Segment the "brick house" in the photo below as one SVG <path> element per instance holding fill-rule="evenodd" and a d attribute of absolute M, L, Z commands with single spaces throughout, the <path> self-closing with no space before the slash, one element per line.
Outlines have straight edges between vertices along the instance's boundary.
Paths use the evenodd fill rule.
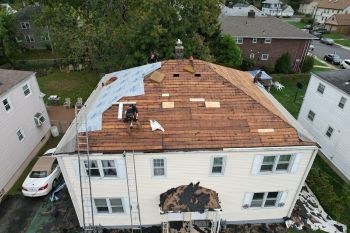
<path fill-rule="evenodd" d="M 313 35 L 302 31 L 286 22 L 274 17 L 256 17 L 252 15 L 249 16 L 233 16 L 220 19 L 223 34 L 228 34 L 233 36 L 241 50 L 243 58 L 247 60 L 251 59 L 255 61 L 257 66 L 274 65 L 279 57 L 283 54 L 288 52 L 290 54 L 292 62 L 292 71 L 299 71 L 301 67 L 308 50 L 311 40 L 316 39 Z"/>
<path fill-rule="evenodd" d="M 341 33 L 349 33 L 350 31 L 350 14 L 336 14 L 331 17 L 325 22 L 325 29 L 330 32 Z"/>

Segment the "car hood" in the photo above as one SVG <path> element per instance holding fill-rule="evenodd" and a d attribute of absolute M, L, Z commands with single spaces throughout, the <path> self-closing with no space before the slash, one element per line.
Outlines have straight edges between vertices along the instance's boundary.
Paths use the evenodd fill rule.
<path fill-rule="evenodd" d="M 48 179 L 48 177 L 42 178 L 33 178 L 27 177 L 24 182 L 22 186 L 26 188 L 39 188 L 43 186 L 47 183 Z"/>

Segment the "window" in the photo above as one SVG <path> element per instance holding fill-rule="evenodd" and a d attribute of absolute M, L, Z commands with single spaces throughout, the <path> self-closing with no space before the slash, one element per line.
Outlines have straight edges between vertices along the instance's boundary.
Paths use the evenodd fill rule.
<path fill-rule="evenodd" d="M 333 128 L 329 126 L 326 132 L 326 137 L 327 135 L 330 139 L 332 135 L 334 130 Z"/>
<path fill-rule="evenodd" d="M 16 133 L 19 141 L 23 141 L 24 139 L 24 135 L 21 129 L 19 129 Z"/>
<path fill-rule="evenodd" d="M 212 166 L 211 173 L 214 174 L 223 174 L 224 166 L 224 158 L 222 157 L 214 157 L 212 162 Z"/>
<path fill-rule="evenodd" d="M 28 43 L 36 42 L 35 41 L 33 35 L 25 35 L 25 38 Z"/>
<path fill-rule="evenodd" d="M 28 22 L 21 22 L 21 28 L 24 29 L 30 29 L 31 27 L 30 28 L 30 23 Z"/>
<path fill-rule="evenodd" d="M 257 38 L 253 38 L 252 41 L 252 43 L 257 43 Z"/>
<path fill-rule="evenodd" d="M 265 38 L 264 43 L 267 44 L 271 44 L 272 40 L 271 38 Z"/>
<path fill-rule="evenodd" d="M 105 177 L 117 176 L 117 171 L 116 167 L 115 162 L 114 160 L 101 160 L 102 167 L 104 176 Z"/>
<path fill-rule="evenodd" d="M 89 160 L 90 164 L 90 166 L 88 165 L 88 161 L 84 161 L 84 162 L 86 173 L 92 177 L 100 177 L 100 173 L 98 165 L 97 160 Z"/>
<path fill-rule="evenodd" d="M 2 100 L 2 102 L 4 106 L 6 111 L 9 112 L 12 108 L 10 103 L 9 98 L 5 98 L 7 99 Z"/>
<path fill-rule="evenodd" d="M 107 214 L 116 213 L 124 213 L 123 203 L 121 198 L 95 198 L 94 201 L 95 206 L 97 213 Z"/>
<path fill-rule="evenodd" d="M 261 56 L 261 60 L 268 60 L 269 54 L 262 54 Z"/>
<path fill-rule="evenodd" d="M 164 176 L 165 174 L 165 166 L 164 159 L 153 159 L 153 175 L 156 176 Z"/>
<path fill-rule="evenodd" d="M 48 41 L 49 39 L 49 37 L 47 33 L 41 35 L 41 40 L 44 41 Z"/>
<path fill-rule="evenodd" d="M 277 202 L 279 194 L 278 192 L 263 192 L 261 193 L 254 193 L 253 196 L 250 206 L 251 207 L 276 207 Z"/>
<path fill-rule="evenodd" d="M 249 58 L 252 59 L 254 59 L 254 53 L 250 53 L 250 54 Z"/>
<path fill-rule="evenodd" d="M 243 38 L 239 37 L 237 37 L 236 40 L 236 44 L 243 44 Z"/>
<path fill-rule="evenodd" d="M 30 94 L 31 94 L 31 92 L 30 88 L 28 84 L 26 84 L 22 87 L 24 95 L 27 96 Z"/>
<path fill-rule="evenodd" d="M 320 83 L 318 86 L 317 91 L 322 94 L 323 94 L 325 89 L 325 85 L 324 85 Z"/>
<path fill-rule="evenodd" d="M 341 97 L 339 104 L 338 102 L 338 107 L 339 107 L 343 109 L 345 105 L 347 99 L 343 97 Z"/>
<path fill-rule="evenodd" d="M 277 156 L 272 155 L 264 156 L 260 169 L 260 172 L 273 172 L 288 171 L 289 168 L 291 163 L 292 158 L 293 157 L 289 154 L 285 155 L 275 155 Z"/>
<path fill-rule="evenodd" d="M 309 120 L 313 121 L 315 116 L 315 113 L 314 112 L 310 110 L 307 117 L 308 117 Z"/>
<path fill-rule="evenodd" d="M 43 113 L 36 113 L 34 116 L 34 121 L 37 127 L 38 125 L 38 127 L 42 126 L 42 125 L 45 121 L 45 117 L 41 114 Z"/>

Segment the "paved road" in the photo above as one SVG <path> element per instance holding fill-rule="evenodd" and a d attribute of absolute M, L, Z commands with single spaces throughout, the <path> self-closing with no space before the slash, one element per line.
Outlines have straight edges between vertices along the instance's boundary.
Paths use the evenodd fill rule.
<path fill-rule="evenodd" d="M 327 45 L 315 40 L 311 43 L 314 45 L 314 51 L 310 52 L 314 55 L 323 60 L 324 55 L 330 53 L 334 53 L 334 52 L 340 56 L 342 60 L 343 59 L 350 59 L 350 51 L 343 48 L 339 46 L 335 45 Z"/>

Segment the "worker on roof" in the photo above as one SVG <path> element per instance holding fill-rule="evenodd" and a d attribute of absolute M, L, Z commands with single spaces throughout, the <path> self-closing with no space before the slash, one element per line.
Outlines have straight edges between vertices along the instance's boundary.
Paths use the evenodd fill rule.
<path fill-rule="evenodd" d="M 137 122 L 136 123 L 140 129 L 141 127 L 141 125 L 139 121 L 138 120 L 138 110 L 135 104 L 130 104 L 125 112 L 125 117 L 124 121 L 128 123 L 128 131 L 130 131 L 133 127 L 133 122 Z"/>

